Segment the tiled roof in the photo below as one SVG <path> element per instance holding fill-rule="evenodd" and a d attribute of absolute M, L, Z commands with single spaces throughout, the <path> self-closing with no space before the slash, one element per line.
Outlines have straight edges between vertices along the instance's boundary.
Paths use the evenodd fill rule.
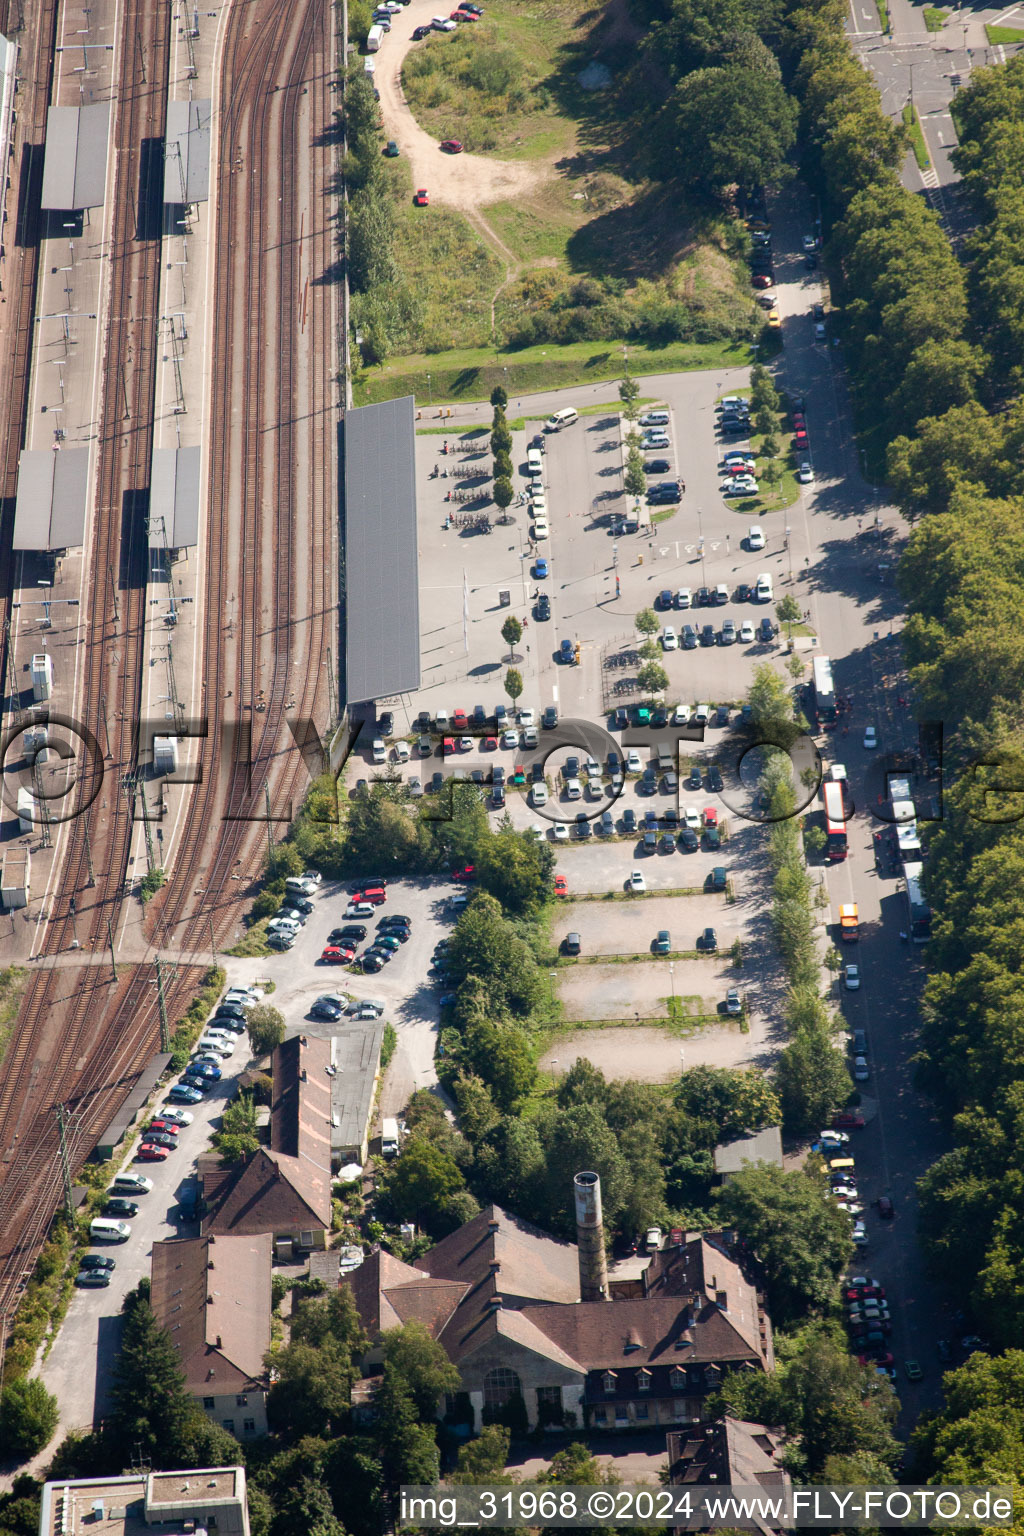
<path fill-rule="evenodd" d="M 473 1287 L 496 1275 L 498 1292 L 513 1306 L 517 1299 L 575 1303 L 579 1297 L 579 1272 L 576 1246 L 553 1237 L 492 1204 L 416 1260 L 416 1267 L 435 1277 L 459 1280 Z"/>
<path fill-rule="evenodd" d="M 653 1297 L 632 1300 L 580 1303 L 573 1307 L 527 1306 L 522 1312 L 537 1328 L 588 1371 L 629 1365 L 735 1363 L 758 1358 L 758 1352 L 716 1305 L 707 1304 L 695 1313 L 690 1305 L 673 1296 Z"/>
<path fill-rule="evenodd" d="M 379 1248 L 347 1277 L 361 1320 L 371 1335 L 413 1320 L 421 1322 L 434 1337 L 438 1336 L 467 1289 L 464 1283 L 426 1277 L 418 1270 Z"/>
<path fill-rule="evenodd" d="M 274 1090 L 270 1120 L 270 1142 L 272 1150 L 306 1161 L 316 1168 L 331 1170 L 331 1076 L 326 1069 L 332 1064 L 330 1040 L 300 1033 L 275 1048 L 272 1065 Z"/>
<path fill-rule="evenodd" d="M 151 1305 L 159 1325 L 167 1331 L 179 1355 L 189 1390 L 195 1395 L 237 1390 L 247 1382 L 260 1381 L 264 1374 L 263 1357 L 270 1343 L 272 1238 L 268 1232 L 253 1236 L 166 1240 L 154 1242 L 152 1258 Z"/>
<path fill-rule="evenodd" d="M 203 1222 L 203 1234 L 244 1235 L 267 1232 L 274 1233 L 301 1228 L 329 1228 L 331 1219 L 331 1189 L 329 1169 L 319 1169 L 307 1160 L 260 1148 L 240 1165 L 226 1181 L 219 1172 L 213 1181 L 217 1187 L 212 1191 L 204 1172 L 204 1192 L 209 1210 Z"/>

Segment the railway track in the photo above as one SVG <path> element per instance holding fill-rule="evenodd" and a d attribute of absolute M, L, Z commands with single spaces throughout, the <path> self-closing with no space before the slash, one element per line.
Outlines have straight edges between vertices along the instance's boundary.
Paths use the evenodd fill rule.
<path fill-rule="evenodd" d="M 330 150 L 304 136 L 301 99 L 313 84 L 323 93 L 323 127 L 331 78 L 330 12 L 323 0 L 304 0 L 287 10 L 272 0 L 255 0 L 228 13 L 221 98 L 227 102 L 219 151 L 212 421 L 223 427 L 211 444 L 206 564 L 204 669 L 209 733 L 202 747 L 202 774 L 173 868 L 179 871 L 150 906 L 154 943 L 201 954 L 211 929 L 235 920 L 246 883 L 259 871 L 264 835 L 260 814 L 265 791 L 280 805 L 300 799 L 307 775 L 285 717 L 324 718 L 320 667 L 335 609 L 328 559 L 334 539 L 334 403 L 329 399 L 333 327 L 331 289 L 301 279 L 304 254 L 315 277 L 329 270 L 333 256 L 329 224 L 305 232 L 298 212 L 292 167 L 312 154 L 314 186 L 326 186 Z M 13 1199 L 0 1165 L 0 1314 L 7 1312 L 19 1278 L 41 1243 L 61 1191 L 52 1105 L 64 1098 L 80 1114 L 69 1135 L 69 1162 L 77 1168 L 132 1085 L 138 1066 L 158 1036 L 153 966 L 138 966 L 113 1000 L 94 966 L 75 973 L 83 989 L 65 1017 L 61 1039 L 79 1065 L 50 1078 L 42 1107 L 21 1116 L 17 1190 Z M 132 384 L 149 403 L 131 414 L 140 432 L 111 431 L 120 452 L 144 449 L 152 407 L 152 367 L 137 355 Z M 224 593 L 235 579 L 227 560 L 240 526 L 240 613 L 244 614 L 237 643 L 230 643 L 222 614 Z M 26 1028 L 16 1040 L 15 1098 L 0 1099 L 0 1157 L 20 1082 L 23 1088 L 38 1038 Z M 242 761 L 225 762 L 220 747 L 224 724 L 235 717 L 240 701 L 247 701 L 251 747 Z M 131 816 L 119 797 L 104 849 L 124 880 Z M 134 761 L 129 694 L 123 692 L 114 758 L 119 770 Z M 70 845 L 66 898 L 84 886 L 84 839 L 79 835 Z M 30 1017 L 38 1019 L 64 971 L 33 978 Z M 181 968 L 169 991 L 172 1017 L 188 999 L 198 972 Z M 89 909 L 93 935 L 121 896 L 110 885 Z M 141 660 L 142 618 L 123 614 L 121 638 Z M 71 913 L 65 908 L 51 926 L 47 954 L 67 946 Z M 303 385 L 299 313 L 309 321 L 307 345 L 314 360 Z M 308 519 L 307 559 L 300 570 L 295 551 L 298 519 Z M 88 637 L 90 653 L 111 636 L 97 616 Z M 303 506 L 298 504 L 296 465 L 311 468 Z M 121 402 L 104 402 L 104 421 L 118 420 Z M 125 688 L 138 686 L 134 660 L 122 673 Z M 275 357 L 268 357 L 268 338 L 281 343 Z M 221 698 L 221 681 L 231 681 L 230 699 Z"/>
<path fill-rule="evenodd" d="M 149 228 L 148 201 L 163 194 L 152 156 L 147 161 L 148 180 L 141 175 L 142 146 L 165 132 L 172 0 L 126 0 L 116 79 L 113 142 L 116 164 L 109 261 L 109 300 L 101 394 L 101 422 L 79 712 L 97 735 L 102 715 L 109 723 L 111 763 L 86 758 L 81 764 L 81 797 L 86 800 L 108 774 L 116 784 L 135 767 L 144 653 L 147 544 L 144 515 L 150 464 L 157 347 L 157 297 L 161 243 Z M 68 823 L 41 961 L 26 991 L 0 1083 L 0 1312 L 11 1282 L 37 1248 L 54 1209 L 52 1186 L 59 1186 L 55 1104 L 68 1101 L 82 1116 L 76 1141 L 101 1127 L 107 1090 L 95 1056 L 108 1030 L 113 1000 L 107 980 L 91 966 L 65 976 L 45 965 L 45 958 L 68 948 L 76 921 L 94 943 L 116 920 L 123 894 L 132 830 L 132 807 L 107 785 L 84 813 Z M 107 584 L 116 570 L 123 588 L 117 637 L 107 617 Z M 51 1199 L 45 1198 L 45 1169 L 50 1168 Z M 97 876 L 89 885 L 89 858 Z M 125 396 L 131 415 L 125 430 Z"/>

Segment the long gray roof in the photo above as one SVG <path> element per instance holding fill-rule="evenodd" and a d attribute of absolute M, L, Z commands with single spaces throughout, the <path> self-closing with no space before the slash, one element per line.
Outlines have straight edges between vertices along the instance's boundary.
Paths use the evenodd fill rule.
<path fill-rule="evenodd" d="M 109 101 L 77 107 L 48 107 L 41 205 L 43 209 L 70 210 L 100 206 L 104 203 L 110 107 Z"/>
<path fill-rule="evenodd" d="M 173 101 L 168 103 L 165 143 L 165 165 L 163 199 L 165 204 L 184 205 L 207 200 L 209 195 L 211 100 Z"/>
<path fill-rule="evenodd" d="M 150 488 L 149 543 L 153 549 L 178 549 L 195 546 L 198 542 L 199 520 L 201 451 L 199 446 L 178 448 L 157 448 L 153 449 Z"/>
<path fill-rule="evenodd" d="M 83 544 L 88 484 L 89 447 L 25 450 L 20 456 L 16 502 L 13 546 L 15 550 L 45 551 L 79 547 Z"/>
<path fill-rule="evenodd" d="M 348 411 L 340 428 L 342 519 L 341 553 L 345 699 L 347 705 L 386 698 L 419 688 L 420 672 L 414 399 L 410 396 Z"/>

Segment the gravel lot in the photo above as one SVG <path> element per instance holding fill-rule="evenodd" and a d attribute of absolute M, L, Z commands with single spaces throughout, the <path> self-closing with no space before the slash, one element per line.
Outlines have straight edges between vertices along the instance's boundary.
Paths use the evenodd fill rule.
<path fill-rule="evenodd" d="M 735 907 L 727 903 L 723 895 L 667 897 L 651 896 L 605 902 L 591 901 L 570 904 L 560 910 L 552 933 L 559 943 L 568 931 L 581 933 L 584 954 L 638 954 L 648 951 L 657 931 L 664 928 L 670 931 L 674 950 L 693 950 L 699 932 L 706 926 L 715 926 L 721 950 L 727 949 L 740 932 Z"/>
<path fill-rule="evenodd" d="M 650 1082 L 675 1081 L 682 1069 L 702 1065 L 721 1067 L 740 1067 L 755 1064 L 745 1053 L 751 1039 L 733 1026 L 710 1029 L 685 1040 L 662 1030 L 642 1026 L 638 1028 L 618 1028 L 583 1031 L 559 1042 L 540 1062 L 541 1070 L 565 1073 L 579 1059 L 585 1059 L 602 1071 L 609 1080 L 632 1080 Z"/>
<path fill-rule="evenodd" d="M 667 960 L 569 966 L 559 972 L 559 989 L 567 1019 L 604 1019 L 665 1018 L 673 981 Z M 677 997 L 700 997 L 703 1001 L 702 1012 L 713 1013 L 730 987 L 744 984 L 744 973 L 734 969 L 726 959 L 716 960 L 682 960 L 674 962 L 674 986 Z"/>

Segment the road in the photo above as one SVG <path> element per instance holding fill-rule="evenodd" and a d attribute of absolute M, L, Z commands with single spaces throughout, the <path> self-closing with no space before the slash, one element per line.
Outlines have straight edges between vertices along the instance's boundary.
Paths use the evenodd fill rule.
<path fill-rule="evenodd" d="M 863 986 L 841 1000 L 848 1025 L 868 1032 L 872 1079 L 865 1089 L 877 1103 L 877 1113 L 856 1139 L 855 1152 L 865 1204 L 886 1192 L 896 1204 L 896 1221 L 886 1224 L 867 1211 L 870 1246 L 857 1259 L 886 1285 L 893 1316 L 892 1349 L 898 1361 L 917 1357 L 926 1373 L 920 1383 L 899 1382 L 904 1427 L 941 1401 L 934 1340 L 948 1331 L 935 1290 L 927 1277 L 916 1238 L 916 1181 L 946 1147 L 928 1102 L 913 1089 L 913 1066 L 922 971 L 917 951 L 899 942 L 905 918 L 894 880 L 879 878 L 874 869 L 873 834 L 880 824 L 863 812 L 850 823 L 849 858 L 826 872 L 833 919 L 841 902 L 858 902 L 863 936 L 857 948 Z M 878 789 L 868 776 L 876 756 L 862 747 L 864 725 L 877 725 L 882 751 L 916 744 L 916 728 L 896 700 L 904 697 L 899 646 L 900 612 L 893 588 L 878 583 L 878 546 L 857 534 L 857 524 L 871 534 L 877 516 L 889 560 L 906 532 L 898 516 L 858 477 L 838 351 L 815 344 L 809 316 L 795 313 L 806 285 L 790 281 L 791 268 L 781 269 L 786 350 L 777 369 L 780 383 L 807 396 L 817 484 L 805 501 L 805 518 L 798 520 L 796 560 L 808 559 L 808 601 L 823 652 L 831 656 L 838 693 L 853 699 L 852 715 L 829 744 L 829 755 L 846 763 L 857 804 L 874 806 Z M 773 212 L 776 246 L 795 252 L 802 225 L 795 193 Z"/>
<path fill-rule="evenodd" d="M 972 217 L 950 157 L 958 142 L 949 106 L 957 90 L 967 84 L 974 69 L 1005 61 L 1020 45 L 989 45 L 985 28 L 988 23 L 1023 28 L 1020 6 L 966 8 L 961 4 L 950 10 L 937 33 L 926 30 L 922 5 L 909 0 L 888 0 L 890 35 L 879 30 L 878 14 L 871 0 L 849 0 L 847 33 L 857 55 L 874 76 L 881 94 L 883 108 L 894 121 L 900 120 L 904 106 L 911 101 L 917 109 L 931 164 L 922 170 L 909 152 L 901 174 L 905 187 L 925 194 L 955 245 L 971 230 Z"/>
<path fill-rule="evenodd" d="M 826 756 L 847 760 L 856 801 L 874 805 L 880 786 L 867 778 L 876 760 L 861 745 L 864 725 L 877 726 L 883 751 L 917 742 L 913 721 L 897 701 L 906 696 L 899 650 L 900 611 L 897 594 L 879 567 L 891 566 L 906 532 L 901 517 L 861 475 L 840 351 L 814 340 L 811 305 L 823 296 L 818 273 L 804 268 L 800 236 L 811 227 L 812 213 L 795 190 L 772 209 L 778 289 L 785 347 L 774 368 L 780 387 L 806 399 L 815 481 L 786 512 L 760 518 L 770 539 L 763 566 L 774 573 L 777 598 L 790 589 L 810 614 L 819 649 L 833 658 L 838 691 L 854 700 L 845 730 L 826 743 Z M 747 521 L 720 496 L 714 401 L 749 382 L 741 371 L 643 378 L 642 396 L 666 402 L 672 415 L 671 453 L 688 486 L 680 511 L 653 534 L 613 541 L 590 518 L 595 495 L 618 486 L 615 412 L 591 414 L 549 441 L 545 464 L 549 503 L 552 623 L 530 626 L 525 703 L 540 705 L 556 700 L 563 716 L 601 719 L 601 649 L 631 631 L 634 614 L 663 587 L 750 580 L 750 556 L 738 546 Z M 870 1246 L 857 1259 L 888 1287 L 894 1318 L 892 1348 L 898 1359 L 917 1358 L 926 1372 L 920 1383 L 900 1382 L 905 1424 L 942 1400 L 933 1340 L 950 1331 L 916 1245 L 914 1183 L 944 1149 L 940 1129 L 911 1081 L 921 975 L 916 953 L 899 942 L 903 919 L 894 882 L 874 874 L 872 823 L 863 813 L 852 822 L 849 859 L 825 872 L 833 919 L 841 901 L 857 900 L 864 932 L 859 948 L 863 987 L 841 1002 L 851 1026 L 866 1028 L 871 1049 L 870 1122 L 855 1146 L 865 1204 L 888 1192 L 897 1206 L 891 1226 L 867 1211 Z M 457 610 L 431 643 L 445 648 L 462 681 L 446 673 L 407 707 L 452 707 L 500 698 L 494 567 L 506 569 L 514 611 L 528 612 L 516 574 L 529 559 L 516 532 L 512 542 L 467 541 L 444 552 L 468 570 L 469 624 Z M 716 648 L 669 659 L 670 667 L 692 666 L 692 696 L 735 697 L 758 657 Z M 541 416 L 569 403 L 580 408 L 617 400 L 614 383 L 509 401 L 509 415 Z M 583 642 L 582 666 L 567 669 L 551 659 L 558 639 L 578 633 Z M 490 418 L 489 406 L 458 406 L 450 423 L 453 433 Z M 425 482 L 421 556 L 434 559 L 428 504 L 441 482 Z M 436 462 L 437 438 L 422 437 L 422 466 Z M 491 678 L 489 687 L 463 699 L 466 677 Z M 525 456 L 525 433 L 516 436 L 514 462 Z M 574 851 L 567 850 L 559 864 L 571 877 Z M 490 594 L 477 608 L 474 594 Z"/>
<path fill-rule="evenodd" d="M 533 191 L 549 173 L 546 164 L 533 161 L 510 162 L 466 152 L 454 156 L 441 151 L 437 140 L 417 123 L 406 101 L 401 81 L 401 64 L 410 49 L 445 47 L 446 38 L 435 32 L 420 42 L 412 42 L 412 32 L 420 25 L 429 24 L 439 10 L 433 0 L 411 0 L 404 10 L 394 17 L 392 31 L 384 37 L 380 50 L 375 55 L 374 83 L 379 91 L 385 136 L 394 139 L 410 166 L 413 188 L 426 187 L 432 202 L 443 203 L 470 214 L 486 205 Z M 500 245 L 491 229 L 487 226 L 488 237 Z"/>

